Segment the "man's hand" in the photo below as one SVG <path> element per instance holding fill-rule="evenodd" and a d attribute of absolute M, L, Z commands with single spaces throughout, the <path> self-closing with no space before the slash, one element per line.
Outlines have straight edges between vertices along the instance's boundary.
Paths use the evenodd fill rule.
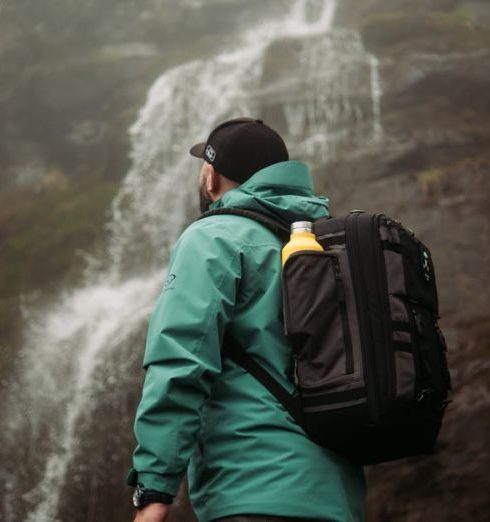
<path fill-rule="evenodd" d="M 137 512 L 134 522 L 164 522 L 167 516 L 168 506 L 162 503 L 152 503 L 147 506 L 141 510 Z"/>

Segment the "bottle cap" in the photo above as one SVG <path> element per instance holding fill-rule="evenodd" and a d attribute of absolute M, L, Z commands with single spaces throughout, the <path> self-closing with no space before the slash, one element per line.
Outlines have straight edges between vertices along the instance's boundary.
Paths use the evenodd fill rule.
<path fill-rule="evenodd" d="M 291 233 L 309 232 L 310 234 L 312 231 L 312 223 L 308 221 L 299 221 L 291 224 Z"/>

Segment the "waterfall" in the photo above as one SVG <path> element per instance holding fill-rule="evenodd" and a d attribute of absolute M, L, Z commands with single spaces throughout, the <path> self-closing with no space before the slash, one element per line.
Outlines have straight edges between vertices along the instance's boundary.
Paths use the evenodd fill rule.
<path fill-rule="evenodd" d="M 106 252 L 89 260 L 83 284 L 67 292 L 41 310 L 26 310 L 27 331 L 18 380 L 7 389 L 2 455 L 9 461 L 0 474 L 5 486 L 3 516 L 4 521 L 52 522 L 56 519 L 69 468 L 80 449 L 80 426 L 96 422 L 90 415 L 99 392 L 107 390 L 141 358 L 143 345 L 131 346 L 145 326 L 154 301 L 165 278 L 165 264 L 170 248 L 182 230 L 197 214 L 197 183 L 198 163 L 188 155 L 189 146 L 203 139 L 216 123 L 231 117 L 254 114 L 280 130 L 289 146 L 291 155 L 319 166 L 328 162 L 344 147 L 378 141 L 382 138 L 381 103 L 382 90 L 377 59 L 366 52 L 358 34 L 352 31 L 332 28 L 336 1 L 297 0 L 281 20 L 266 20 L 243 33 L 233 46 L 215 57 L 185 63 L 165 72 L 154 83 L 134 125 L 130 128 L 132 165 L 112 205 Z M 111 367 L 101 380 L 99 373 L 122 350 L 127 357 L 117 368 Z"/>
<path fill-rule="evenodd" d="M 380 141 L 383 136 L 383 130 L 381 122 L 381 104 L 382 90 L 379 69 L 379 61 L 376 56 L 370 54 L 369 59 L 371 71 L 371 86 L 373 131 L 372 136 L 374 141 Z"/>

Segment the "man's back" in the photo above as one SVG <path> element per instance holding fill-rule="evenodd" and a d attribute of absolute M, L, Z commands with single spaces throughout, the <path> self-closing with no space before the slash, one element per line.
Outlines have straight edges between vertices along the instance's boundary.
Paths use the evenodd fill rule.
<path fill-rule="evenodd" d="M 145 486 L 174 495 L 189 460 L 189 482 L 191 499 L 200 522 L 205 522 L 231 515 L 253 513 L 337 521 L 363 521 L 364 485 L 363 470 L 311 442 L 274 397 L 246 371 L 220 354 L 225 331 L 237 338 L 250 354 L 284 386 L 292 392 L 294 387 L 288 378 L 292 360 L 291 348 L 283 332 L 280 252 L 282 244 L 269 230 L 244 217 L 225 215 L 206 218 L 191 225 L 181 237 L 174 250 L 169 268 L 169 278 L 152 317 L 145 356 L 148 374 L 143 397 L 137 416 L 136 431 L 140 444 L 135 453 L 135 466 Z M 267 213 L 287 223 L 300 219 L 317 219 L 328 213 L 327 200 L 312 195 L 311 181 L 306 166 L 296 162 L 281 162 L 262 170 L 237 188 L 226 193 L 214 206 L 247 208 Z"/>

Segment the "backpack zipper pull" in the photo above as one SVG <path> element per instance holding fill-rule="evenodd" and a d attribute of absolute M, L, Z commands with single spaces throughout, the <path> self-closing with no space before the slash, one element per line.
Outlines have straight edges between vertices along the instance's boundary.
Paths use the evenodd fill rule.
<path fill-rule="evenodd" d="M 293 353 L 292 359 L 293 359 L 292 363 L 292 367 L 290 373 L 290 379 L 297 388 L 299 385 L 298 370 L 298 366 L 297 355 Z"/>

